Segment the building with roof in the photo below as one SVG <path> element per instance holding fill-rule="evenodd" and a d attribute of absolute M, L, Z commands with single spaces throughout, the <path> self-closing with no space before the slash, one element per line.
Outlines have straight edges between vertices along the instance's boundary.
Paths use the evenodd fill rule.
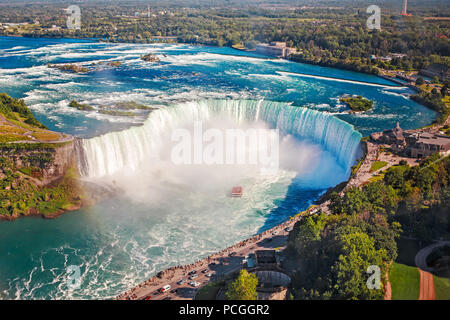
<path fill-rule="evenodd" d="M 256 265 L 260 267 L 263 266 L 278 266 L 279 264 L 280 263 L 275 250 L 256 250 L 255 253 L 255 259 Z"/>
<path fill-rule="evenodd" d="M 291 277 L 283 271 L 274 269 L 275 270 L 256 270 L 252 272 L 258 279 L 258 283 L 257 290 L 258 300 L 285 300 L 287 295 L 288 288 L 291 282 Z"/>
<path fill-rule="evenodd" d="M 408 145 L 407 151 L 408 155 L 414 158 L 423 158 L 429 156 L 433 154 L 438 153 L 442 155 L 446 155 L 450 154 L 450 137 L 448 136 L 438 134 L 426 133 L 418 133 L 409 137 L 411 139 L 416 141 L 409 146 Z"/>
<path fill-rule="evenodd" d="M 449 67 L 443 64 L 438 64 L 436 63 L 431 65 L 425 69 L 420 70 L 420 74 L 428 77 L 433 78 L 436 76 L 438 77 L 440 81 L 444 82 L 450 80 L 450 72 Z"/>
<path fill-rule="evenodd" d="M 417 158 L 423 158 L 436 153 L 443 155 L 450 155 L 450 137 L 442 134 L 426 132 L 408 132 L 400 128 L 398 121 L 394 129 L 385 130 L 381 133 L 375 133 L 371 134 L 371 139 L 378 143 L 390 145 L 393 151 L 397 153 L 402 154 L 408 157 Z"/>
<path fill-rule="evenodd" d="M 258 300 L 285 300 L 289 286 L 291 282 L 291 276 L 284 270 L 280 266 L 280 258 L 276 251 L 276 250 L 269 249 L 267 250 L 257 250 L 250 256 L 249 254 L 249 261 L 254 259 L 254 263 L 248 264 L 247 262 L 247 270 L 257 276 L 258 280 L 257 292 L 258 296 Z"/>
<path fill-rule="evenodd" d="M 371 134 L 371 139 L 380 143 L 391 145 L 394 150 L 395 151 L 399 151 L 403 149 L 406 145 L 406 141 L 403 130 L 400 126 L 398 121 L 393 129 L 384 130 L 381 134 L 379 133 L 375 133 Z"/>
<path fill-rule="evenodd" d="M 290 56 L 292 54 L 296 53 L 296 49 L 295 48 L 287 47 L 286 42 L 282 42 L 274 41 L 276 42 L 272 42 L 269 44 L 258 44 L 256 47 L 256 52 L 261 54 L 273 56 L 282 58 L 286 58 Z"/>

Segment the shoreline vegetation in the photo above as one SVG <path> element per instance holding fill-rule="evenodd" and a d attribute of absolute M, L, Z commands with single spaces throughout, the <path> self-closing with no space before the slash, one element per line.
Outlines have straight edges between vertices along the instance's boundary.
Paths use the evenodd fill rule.
<path fill-rule="evenodd" d="M 46 218 L 54 218 L 68 211 L 78 210 L 82 207 L 91 205 L 108 194 L 103 189 L 97 186 L 95 188 L 80 182 L 76 167 L 74 154 L 75 142 L 71 136 L 51 131 L 35 119 L 23 100 L 12 98 L 4 93 L 0 93 L 0 220 L 13 220 L 22 216 L 40 216 Z"/>
<path fill-rule="evenodd" d="M 408 74 L 414 73 L 434 63 L 449 65 L 448 21 L 427 21 L 426 16 L 439 16 L 449 12 L 447 6 L 413 7 L 413 17 L 400 17 L 394 9 L 386 8 L 388 14 L 383 13 L 383 29 L 370 31 L 365 28 L 367 19 L 366 8 L 355 7 L 351 1 L 344 0 L 342 10 L 318 8 L 287 10 L 267 10 L 257 7 L 251 10 L 239 8 L 202 8 L 187 10 L 172 7 L 147 19 L 145 6 L 136 5 L 131 9 L 139 15 L 130 15 L 130 6 L 124 9 L 119 6 L 93 6 L 83 13 L 83 29 L 74 31 L 65 29 L 65 16 L 48 14 L 49 6 L 29 5 L 25 11 L 20 5 L 7 7 L 0 14 L 0 21 L 20 22 L 13 17 L 27 18 L 29 23 L 0 30 L 0 35 L 17 35 L 33 37 L 47 36 L 52 37 L 97 38 L 105 42 L 151 43 L 156 42 L 184 43 L 254 49 L 258 42 L 284 41 L 290 47 L 295 47 L 298 53 L 289 58 L 293 61 L 378 75 L 393 71 Z M 447 228 L 450 200 L 450 159 L 434 155 L 413 166 L 401 161 L 387 168 L 381 163 L 372 162 L 370 169 L 381 171 L 380 179 L 360 182 L 352 185 L 350 180 L 328 193 L 325 201 L 302 212 L 281 224 L 187 266 L 177 266 L 161 271 L 157 275 L 119 296 L 124 299 L 144 298 L 176 276 L 191 270 L 202 269 L 212 261 L 222 259 L 245 247 L 249 250 L 258 242 L 271 239 L 288 227 L 292 227 L 283 253 L 288 261 L 282 266 L 291 272 L 292 280 L 288 298 L 293 299 L 383 299 L 385 288 L 381 290 L 367 290 L 365 270 L 371 265 L 380 265 L 382 276 L 391 272 L 391 280 L 403 286 L 404 280 L 396 276 L 396 269 L 391 269 L 401 253 L 397 244 L 400 236 L 413 237 L 427 241 L 449 237 Z M 411 86 L 419 92 L 410 98 L 438 112 L 439 116 L 432 126 L 448 121 L 448 109 L 444 93 L 422 88 L 417 84 Z M 24 190 L 17 183 L 22 175 L 39 179 L 33 167 L 18 168 L 11 164 L 13 175 L 2 172 L 11 192 Z M 51 208 L 64 207 L 66 198 L 59 198 L 59 190 L 55 189 L 56 197 L 51 193 L 38 194 L 37 201 L 50 200 Z M 19 202 L 13 204 L 2 202 L 8 213 L 28 208 Z M 352 178 L 360 173 L 362 166 L 360 162 L 352 171 Z M 352 103 L 356 109 L 367 108 L 366 103 Z M 153 288 L 143 296 L 146 287 Z M 68 66 L 68 72 L 78 72 Z M 43 17 L 36 23 L 36 16 Z M 33 191 L 31 201 L 36 199 Z M 393 297 L 400 293 L 393 291 Z"/>
<path fill-rule="evenodd" d="M 80 8 L 83 13 L 81 29 L 69 30 L 66 26 L 66 16 L 60 13 L 65 8 L 63 4 L 42 5 L 32 4 L 19 4 L 3 7 L 0 16 L 0 22 L 10 23 L 0 30 L 0 35 L 11 35 L 36 38 L 41 37 L 57 38 L 68 37 L 83 39 L 99 39 L 104 42 L 120 42 L 149 43 L 158 42 L 199 44 L 231 47 L 241 50 L 254 50 L 258 42 L 285 41 L 289 47 L 297 48 L 297 53 L 291 57 L 293 61 L 374 74 L 379 74 L 382 69 L 412 71 L 423 69 L 431 63 L 440 63 L 449 64 L 448 21 L 430 18 L 450 15 L 447 3 L 442 1 L 430 6 L 422 4 L 410 4 L 408 8 L 413 16 L 400 16 L 398 8 L 390 5 L 383 6 L 383 25 L 381 30 L 370 30 L 366 27 L 368 15 L 365 7 L 350 0 L 343 0 L 339 8 L 323 6 L 313 7 L 297 7 L 273 6 L 272 10 L 268 10 L 271 6 L 270 2 L 262 7 L 258 5 L 258 0 L 251 0 L 251 4 L 216 5 L 203 5 L 199 7 L 182 8 L 176 3 L 151 6 L 151 16 L 148 17 L 147 5 L 135 3 L 124 6 L 99 3 L 93 3 L 87 7 L 80 3 Z"/>
<path fill-rule="evenodd" d="M 416 85 L 408 85 L 411 89 L 415 90 L 417 94 L 410 95 L 410 99 L 438 113 L 438 115 L 434 122 L 437 124 L 443 124 L 450 114 L 450 106 L 444 102 L 445 96 L 441 93 L 432 93 L 427 91 Z M 323 63 L 319 63 L 312 61 L 306 61 L 299 60 L 296 56 L 292 56 L 287 59 L 296 62 L 310 64 L 350 71 L 352 71 L 375 75 L 381 78 L 395 83 L 405 85 L 396 79 L 385 75 L 380 74 L 379 70 L 375 72 L 354 69 L 341 65 Z M 369 110 L 373 107 L 373 102 L 360 96 L 353 98 L 344 97 L 339 99 L 348 105 L 353 112 L 364 112 Z M 71 64 L 48 64 L 48 68 L 55 68 L 61 71 L 79 73 L 87 73 L 94 70 L 73 63 Z M 98 112 L 103 114 L 115 116 L 127 116 L 131 117 L 137 115 L 130 112 L 118 112 L 107 110 L 99 110 Z M 140 59 L 149 62 L 161 62 L 160 58 L 151 53 L 139 57 Z M 123 65 L 120 61 L 114 61 L 105 64 L 112 67 L 119 67 Z M 83 109 L 82 105 L 78 105 L 74 104 L 73 107 L 83 111 L 90 111 L 94 108 L 84 105 L 88 109 Z M 229 47 L 237 50 L 252 51 L 245 47 L 240 48 L 239 46 L 233 45 Z M 92 39 L 101 42 L 110 42 L 100 39 Z M 104 62 L 99 62 L 95 65 L 102 65 Z M 447 82 L 443 87 L 448 88 Z M 446 63 L 450 65 L 450 59 Z M 81 37 L 76 39 L 86 39 Z M 197 44 L 204 45 L 202 42 Z M 185 44 L 193 44 L 191 43 L 184 43 Z M 179 42 L 176 43 L 183 44 Z"/>
<path fill-rule="evenodd" d="M 381 290 L 369 290 L 366 286 L 366 277 L 361 271 L 374 264 L 381 267 L 381 274 L 386 275 L 391 274 L 396 290 L 402 286 L 392 272 L 392 267 L 398 265 L 399 251 L 397 243 L 401 237 L 413 237 L 427 241 L 441 237 L 448 238 L 449 233 L 440 221 L 448 220 L 449 193 L 450 157 L 441 157 L 436 153 L 413 167 L 401 161 L 387 169 L 382 180 L 349 187 L 343 192 L 331 192 L 331 196 L 317 205 L 313 205 L 283 223 L 188 265 L 171 267 L 161 271 L 149 279 L 119 295 L 116 299 L 146 299 L 164 285 L 184 277 L 194 270 L 198 272 L 212 264 L 216 264 L 237 252 L 249 250 L 259 243 L 263 243 L 286 229 L 290 229 L 286 247 L 282 254 L 288 261 L 281 266 L 292 276 L 292 284 L 288 290 L 290 299 L 384 299 L 386 287 Z M 212 282 L 208 282 L 208 286 L 213 286 L 215 291 L 226 290 L 230 283 L 237 275 L 235 270 Z M 302 271 L 289 270 L 302 260 Z M 394 291 L 394 298 L 402 296 L 403 292 Z M 205 296 L 201 289 L 199 294 Z"/>
<path fill-rule="evenodd" d="M 434 93 L 428 92 L 419 88 L 418 87 L 419 94 L 411 95 L 410 98 L 415 101 L 437 112 L 438 116 L 434 123 L 439 124 L 444 124 L 449 116 L 450 114 L 450 109 L 442 99 L 442 96 L 438 93 Z"/>

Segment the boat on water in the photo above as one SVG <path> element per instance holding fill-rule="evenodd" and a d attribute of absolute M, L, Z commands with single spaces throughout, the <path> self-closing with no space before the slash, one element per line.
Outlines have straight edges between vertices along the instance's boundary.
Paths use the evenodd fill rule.
<path fill-rule="evenodd" d="M 234 197 L 242 197 L 242 187 L 240 186 L 236 186 L 232 188 L 231 196 Z"/>

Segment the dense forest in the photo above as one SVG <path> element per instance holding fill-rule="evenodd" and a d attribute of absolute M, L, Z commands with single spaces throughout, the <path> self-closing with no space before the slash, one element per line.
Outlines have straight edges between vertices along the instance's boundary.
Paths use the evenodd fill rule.
<path fill-rule="evenodd" d="M 442 158 L 437 154 L 430 157 L 417 166 L 411 167 L 403 162 L 396 166 L 390 168 L 385 172 L 383 180 L 369 183 L 361 188 L 355 187 L 348 189 L 343 196 L 336 193 L 331 195 L 330 215 L 321 214 L 307 217 L 298 222 L 290 235 L 288 250 L 289 254 L 298 259 L 300 271 L 296 273 L 293 279 L 294 299 L 383 299 L 384 290 L 371 290 L 366 287 L 367 276 L 366 269 L 372 265 L 379 266 L 383 276 L 398 253 L 396 240 L 400 237 L 410 237 L 426 240 L 448 238 L 450 231 L 450 214 L 448 210 L 450 203 L 450 157 Z"/>
<path fill-rule="evenodd" d="M 331 66 L 372 73 L 378 73 L 377 67 L 406 70 L 421 69 L 433 62 L 441 62 L 449 64 L 450 48 L 449 36 L 450 20 L 428 19 L 431 17 L 450 16 L 450 11 L 444 2 L 436 1 L 436 6 L 423 7 L 410 5 L 413 16 L 403 17 L 399 15 L 400 8 L 384 2 L 380 5 L 382 9 L 381 30 L 369 30 L 366 25 L 369 15 L 366 11 L 368 4 L 363 1 L 354 2 L 348 1 L 320 1 L 321 6 L 311 6 L 311 2 L 305 1 L 306 6 L 294 6 L 287 1 L 277 5 L 268 3 L 256 6 L 257 1 L 243 2 L 248 5 L 242 8 L 237 5 L 227 5 L 203 6 L 201 1 L 182 8 L 183 2 L 178 1 L 173 4 L 151 3 L 149 18 L 147 3 L 81 3 L 81 30 L 69 30 L 66 25 L 67 15 L 63 10 L 68 5 L 63 3 L 44 5 L 40 4 L 8 5 L 3 6 L 0 15 L 0 23 L 27 23 L 29 24 L 0 29 L 0 35 L 18 35 L 34 37 L 73 37 L 96 38 L 114 42 L 121 41 L 131 42 L 176 41 L 180 42 L 224 46 L 241 45 L 251 49 L 257 42 L 285 41 L 300 52 L 291 59 L 298 61 Z M 395 58 L 390 61 L 372 60 L 371 55 L 384 56 L 390 53 L 407 54 L 402 58 Z M 160 37 L 175 37 L 164 40 Z"/>

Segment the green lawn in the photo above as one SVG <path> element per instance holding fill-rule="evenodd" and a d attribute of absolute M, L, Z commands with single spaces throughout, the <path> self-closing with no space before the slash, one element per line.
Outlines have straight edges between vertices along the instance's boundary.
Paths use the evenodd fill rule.
<path fill-rule="evenodd" d="M 372 172 L 376 171 L 386 166 L 387 164 L 387 162 L 383 161 L 375 161 L 372 165 L 370 169 L 371 173 Z"/>
<path fill-rule="evenodd" d="M 434 276 L 434 282 L 436 299 L 439 300 L 450 300 L 450 279 L 442 277 Z"/>
<path fill-rule="evenodd" d="M 393 263 L 392 268 L 389 274 L 389 280 L 391 284 L 392 290 L 392 300 L 417 300 L 419 296 L 420 286 L 420 277 L 419 272 L 417 268 L 397 263 Z"/>

